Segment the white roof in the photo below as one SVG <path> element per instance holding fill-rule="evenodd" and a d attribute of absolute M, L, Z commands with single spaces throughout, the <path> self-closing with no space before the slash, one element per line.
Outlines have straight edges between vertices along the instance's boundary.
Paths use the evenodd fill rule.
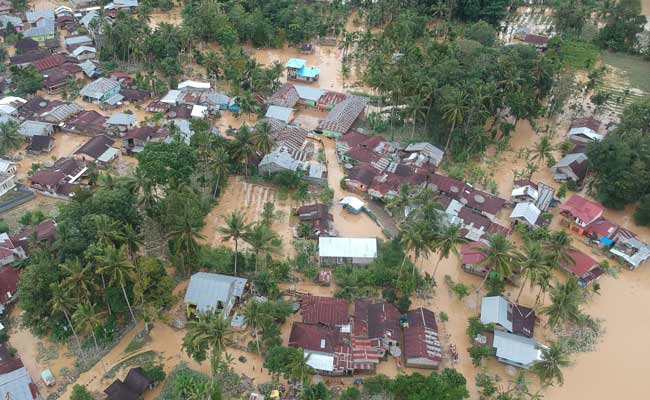
<path fill-rule="evenodd" d="M 116 158 L 120 153 L 120 150 L 117 149 L 112 147 L 109 147 L 103 154 L 99 156 L 97 160 L 101 162 L 109 162 Z"/>
<path fill-rule="evenodd" d="M 205 89 L 210 89 L 211 86 L 209 82 L 202 82 L 190 80 L 186 80 L 180 83 L 179 83 L 177 89 L 178 87 L 179 90 L 184 88 Z"/>
<path fill-rule="evenodd" d="M 532 225 L 535 225 L 538 219 L 541 212 L 533 203 L 520 203 L 515 206 L 513 211 L 510 216 L 510 218 L 523 218 Z"/>
<path fill-rule="evenodd" d="M 603 139 L 603 135 L 598 134 L 598 133 L 591 129 L 587 127 L 576 127 L 578 128 L 574 128 L 570 129 L 569 134 L 568 132 L 569 137 L 574 136 L 583 136 L 595 141 L 600 141 Z"/>
<path fill-rule="evenodd" d="M 512 334 L 498 330 L 494 330 L 494 337 L 493 346 L 496 350 L 496 357 L 516 363 L 528 367 L 537 361 L 542 360 L 542 351 L 543 345 L 539 344 L 536 340 Z"/>
<path fill-rule="evenodd" d="M 482 299 L 480 319 L 481 323 L 485 324 L 489 324 L 493 323 L 501 326 L 507 330 L 512 332 L 512 322 L 507 318 L 508 312 L 508 301 L 501 296 L 494 296 L 490 297 L 485 297 Z"/>
<path fill-rule="evenodd" d="M 332 372 L 334 369 L 334 355 L 326 355 L 312 352 L 304 351 L 304 355 L 306 359 L 306 364 L 315 369 L 323 371 Z"/>
<path fill-rule="evenodd" d="M 512 190 L 511 196 L 513 197 L 524 196 L 528 196 L 535 200 L 537 200 L 539 195 L 537 190 L 528 184 L 527 186 L 517 187 Z"/>
<path fill-rule="evenodd" d="M 171 104 L 176 104 L 181 95 L 181 91 L 179 90 L 171 90 L 167 92 L 167 93 L 159 102 Z"/>
<path fill-rule="evenodd" d="M 191 117 L 194 118 L 204 118 L 206 117 L 208 113 L 208 109 L 206 106 L 198 105 L 193 105 L 193 107 L 191 113 Z"/>
<path fill-rule="evenodd" d="M 265 115 L 266 118 L 271 118 L 279 120 L 287 123 L 290 121 L 292 113 L 294 109 L 286 107 L 278 106 L 274 105 L 270 105 Z"/>
<path fill-rule="evenodd" d="M 5 171 L 11 167 L 16 165 L 18 164 L 14 162 L 9 160 L 3 159 L 0 158 L 0 171 Z"/>
<path fill-rule="evenodd" d="M 118 112 L 112 114 L 107 121 L 107 124 L 112 125 L 136 125 L 136 115 L 122 112 Z"/>
<path fill-rule="evenodd" d="M 17 110 L 16 108 L 10 105 L 8 105 L 2 104 L 4 105 L 0 105 L 0 113 L 5 114 L 12 114 L 16 112 Z"/>
<path fill-rule="evenodd" d="M 352 196 L 346 196 L 339 201 L 340 204 L 347 206 L 355 210 L 360 211 L 364 206 L 365 208 L 365 202 L 364 202 L 356 197 Z"/>
<path fill-rule="evenodd" d="M 27 102 L 25 99 L 19 97 L 13 96 L 7 96 L 0 99 L 0 105 L 8 105 L 12 103 L 17 102 L 23 103 L 23 104 Z"/>
<path fill-rule="evenodd" d="M 93 47 L 82 45 L 73 50 L 71 54 L 75 57 L 77 57 L 85 52 L 89 52 L 96 53 L 97 51 L 95 47 Z"/>
<path fill-rule="evenodd" d="M 298 94 L 299 98 L 308 100 L 315 101 L 319 100 L 321 96 L 326 92 L 318 88 L 314 88 L 306 86 L 298 85 L 294 85 L 295 90 Z"/>
<path fill-rule="evenodd" d="M 377 255 L 377 238 L 356 238 L 334 237 L 319 237 L 319 257 L 341 257 L 364 258 L 375 258 Z"/>

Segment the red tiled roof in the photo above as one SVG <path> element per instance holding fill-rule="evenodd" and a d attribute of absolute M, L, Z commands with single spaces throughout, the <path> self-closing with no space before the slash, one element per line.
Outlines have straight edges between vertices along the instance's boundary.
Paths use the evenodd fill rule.
<path fill-rule="evenodd" d="M 348 305 L 345 300 L 330 297 L 312 296 L 304 296 L 301 302 L 301 313 L 303 318 L 303 322 L 308 323 L 316 323 L 333 326 L 345 325 L 349 323 Z"/>
<path fill-rule="evenodd" d="M 591 270 L 599 265 L 598 262 L 589 256 L 581 252 L 577 251 L 570 251 L 569 254 L 574 261 L 574 263 L 567 263 L 562 266 L 572 273 L 578 278 L 582 277 L 584 275 Z"/>
<path fill-rule="evenodd" d="M 464 244 L 461 249 L 462 264 L 478 264 L 483 261 L 487 257 L 479 250 L 482 248 L 487 248 L 487 245 L 481 242 L 475 242 Z"/>
<path fill-rule="evenodd" d="M 564 203 L 560 207 L 561 211 L 570 213 L 573 217 L 578 218 L 588 224 L 594 221 L 601 216 L 604 210 L 600 205 L 592 201 L 586 199 L 576 194 L 574 194 Z"/>

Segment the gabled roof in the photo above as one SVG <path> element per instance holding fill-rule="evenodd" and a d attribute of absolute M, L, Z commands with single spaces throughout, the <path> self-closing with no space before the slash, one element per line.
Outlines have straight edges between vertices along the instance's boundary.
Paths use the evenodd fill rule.
<path fill-rule="evenodd" d="M 82 36 L 65 37 L 64 42 L 66 46 L 70 46 L 88 43 L 92 43 L 93 39 L 89 36 L 85 35 L 80 35 Z"/>
<path fill-rule="evenodd" d="M 588 117 L 584 118 L 580 118 L 573 121 L 571 125 L 571 128 L 578 128 L 585 127 L 590 129 L 595 132 L 598 132 L 600 128 L 601 122 L 596 119 L 592 117 Z"/>
<path fill-rule="evenodd" d="M 289 59 L 286 65 L 286 68 L 290 68 L 297 69 L 303 68 L 306 64 L 306 60 L 297 58 L 293 58 Z"/>
<path fill-rule="evenodd" d="M 560 210 L 569 213 L 575 218 L 581 219 L 584 223 L 589 224 L 597 220 L 602 214 L 604 210 L 600 205 L 592 201 L 586 199 L 576 194 L 574 194 L 564 203 L 560 206 Z"/>
<path fill-rule="evenodd" d="M 281 121 L 286 123 L 290 122 L 294 109 L 282 106 L 270 105 L 267 110 L 265 116 L 267 118 L 273 118 Z"/>
<path fill-rule="evenodd" d="M 137 400 L 140 398 L 139 394 L 130 389 L 126 384 L 119 379 L 116 379 L 113 383 L 104 390 L 104 392 L 107 396 L 107 400 Z"/>
<path fill-rule="evenodd" d="M 19 281 L 19 274 L 18 270 L 11 266 L 0 266 L 0 303 L 3 304 L 8 302 L 16 294 L 18 281 Z"/>
<path fill-rule="evenodd" d="M 301 313 L 303 318 L 303 322 L 321 324 L 332 326 L 340 326 L 349 324 L 348 305 L 346 300 L 331 297 L 311 296 L 304 296 L 301 301 Z"/>
<path fill-rule="evenodd" d="M 134 114 L 125 113 L 121 112 L 117 112 L 112 114 L 107 121 L 107 124 L 112 125 L 126 125 L 128 126 L 136 124 L 136 118 Z"/>
<path fill-rule="evenodd" d="M 0 398 L 4 399 L 19 400 L 35 400 L 37 393 L 38 393 L 34 384 L 32 381 L 26 368 L 22 367 L 8 373 L 0 375 Z"/>
<path fill-rule="evenodd" d="M 49 9 L 43 9 L 30 11 L 25 12 L 25 15 L 27 22 L 32 23 L 36 22 L 40 19 L 48 19 L 54 21 L 55 17 L 53 10 Z"/>
<path fill-rule="evenodd" d="M 44 136 L 52 133 L 53 129 L 52 124 L 47 123 L 38 121 L 27 120 L 20 124 L 19 133 L 24 136 L 29 137 L 40 135 Z"/>
<path fill-rule="evenodd" d="M 536 340 L 516 335 L 498 330 L 494 330 L 494 336 L 493 347 L 496 348 L 496 357 L 521 365 L 526 368 L 530 366 L 534 363 L 542 359 L 542 346 Z"/>
<path fill-rule="evenodd" d="M 29 151 L 39 152 L 44 151 L 49 149 L 52 144 L 54 138 L 50 136 L 35 135 L 31 137 L 31 141 L 29 147 Z"/>
<path fill-rule="evenodd" d="M 581 252 L 576 250 L 569 251 L 569 255 L 574 261 L 573 263 L 569 262 L 565 263 L 562 267 L 572 273 L 576 278 L 580 278 L 593 269 L 599 265 L 598 262 L 589 256 Z"/>
<path fill-rule="evenodd" d="M 356 120 L 363 111 L 368 103 L 368 98 L 353 95 L 349 95 L 345 100 L 335 105 L 333 109 L 328 114 L 326 118 L 319 125 L 320 129 L 334 131 L 334 132 L 345 133 L 350 129 Z"/>
<path fill-rule="evenodd" d="M 95 159 L 99 159 L 104 153 L 110 149 L 115 142 L 114 140 L 105 135 L 99 135 L 91 139 L 79 148 L 74 154 L 87 155 Z"/>
<path fill-rule="evenodd" d="M 571 128 L 568 134 L 569 138 L 571 138 L 574 136 L 579 136 L 587 138 L 594 141 L 601 141 L 604 137 L 604 136 L 587 127 L 577 127 L 575 128 Z"/>
<path fill-rule="evenodd" d="M 30 38 L 34 37 L 47 36 L 54 35 L 56 31 L 56 26 L 53 20 L 45 19 L 47 20 L 40 20 L 35 27 L 32 27 L 22 32 L 23 37 Z"/>
<path fill-rule="evenodd" d="M 98 79 L 88 84 L 83 88 L 81 89 L 80 94 L 81 96 L 88 97 L 95 99 L 100 99 L 107 93 L 116 88 L 120 86 L 119 82 L 115 80 L 106 78 L 98 78 Z"/>
<path fill-rule="evenodd" d="M 140 367 L 129 369 L 129 371 L 125 379 L 124 378 L 124 383 L 133 391 L 138 394 L 143 394 L 154 382 L 144 374 L 144 370 Z"/>
<path fill-rule="evenodd" d="M 523 202 L 517 204 L 511 213 L 510 218 L 522 218 L 526 220 L 531 226 L 535 226 L 542 212 L 532 203 Z"/>
<path fill-rule="evenodd" d="M 260 162 L 258 168 L 274 164 L 286 170 L 296 171 L 300 165 L 300 162 L 294 159 L 288 151 L 275 150 L 265 155 Z"/>
<path fill-rule="evenodd" d="M 97 53 L 97 49 L 94 47 L 83 45 L 76 48 L 71 52 L 72 56 L 77 57 L 86 52 L 95 53 Z"/>
<path fill-rule="evenodd" d="M 568 167 L 575 162 L 580 163 L 582 163 L 588 160 L 587 156 L 583 153 L 570 153 L 572 154 L 568 154 L 555 164 L 553 168 L 559 168 Z"/>
<path fill-rule="evenodd" d="M 371 339 L 391 338 L 395 340 L 399 340 L 401 331 L 400 320 L 401 314 L 395 305 L 391 303 L 379 303 L 373 304 L 366 301 L 355 301 L 354 328 L 354 335 Z"/>
<path fill-rule="evenodd" d="M 519 335 L 529 337 L 533 336 L 535 321 L 535 314 L 533 310 L 527 307 L 521 306 L 510 302 L 501 296 L 483 297 L 481 308 L 481 314 L 480 319 L 483 324 L 498 324 L 509 332 Z"/>
<path fill-rule="evenodd" d="M 182 89 L 196 89 L 205 90 L 210 89 L 211 86 L 209 82 L 203 82 L 191 80 L 186 80 L 184 81 L 179 83 L 177 87 L 177 89 L 181 90 Z"/>
<path fill-rule="evenodd" d="M 406 152 L 416 152 L 421 153 L 433 161 L 434 165 L 438 165 L 442 160 L 444 156 L 444 152 L 440 149 L 430 143 L 424 142 L 414 143 L 408 145 L 404 150 Z"/>
<path fill-rule="evenodd" d="M 68 58 L 60 54 L 55 54 L 34 62 L 33 65 L 39 72 L 42 72 L 59 66 L 63 64 L 67 61 L 69 61 Z"/>
<path fill-rule="evenodd" d="M 208 312 L 216 307 L 219 301 L 225 304 L 234 296 L 240 297 L 244 290 L 247 280 L 242 278 L 225 275 L 203 272 L 197 272 L 191 278 L 185 295 L 184 302 L 196 305 L 198 312 Z"/>
<path fill-rule="evenodd" d="M 300 98 L 294 84 L 287 83 L 282 86 L 268 99 L 268 103 L 274 105 L 285 107 L 294 107 Z"/>
<path fill-rule="evenodd" d="M 32 51 L 37 51 L 39 48 L 39 43 L 34 40 L 29 38 L 25 38 L 17 41 L 14 46 L 16 50 L 23 54 Z M 1 16 L 4 17 L 8 17 L 6 16 Z"/>
<path fill-rule="evenodd" d="M 318 101 L 325 92 L 321 89 L 317 88 L 313 88 L 308 86 L 298 85 L 293 85 L 300 98 L 305 100 L 314 101 L 314 102 Z"/>
<path fill-rule="evenodd" d="M 335 349 L 342 344 L 342 336 L 338 327 L 316 324 L 293 322 L 291 331 L 288 342 L 289 346 L 299 348 L 310 351 L 315 351 L 323 353 L 334 353 Z"/>
<path fill-rule="evenodd" d="M 438 335 L 437 323 L 433 312 L 424 308 L 420 308 L 409 311 L 407 315 L 408 324 L 404 329 L 403 335 L 404 347 L 404 354 L 406 359 L 423 359 L 428 360 L 433 364 L 439 364 L 442 360 L 442 353 L 441 344 Z"/>
<path fill-rule="evenodd" d="M 473 242 L 464 244 L 461 248 L 461 256 L 463 264 L 478 264 L 482 262 L 487 256 L 480 250 L 485 247 L 486 249 L 487 245 L 481 242 Z"/>
<path fill-rule="evenodd" d="M 62 182 L 66 175 L 62 172 L 49 169 L 38 169 L 30 178 L 31 184 L 36 184 L 44 186 L 55 186 Z"/>
<path fill-rule="evenodd" d="M 50 55 L 49 51 L 43 50 L 38 51 L 30 52 L 29 53 L 18 55 L 10 58 L 10 62 L 15 65 L 20 65 L 25 64 L 32 63 L 36 61 L 47 57 Z"/>

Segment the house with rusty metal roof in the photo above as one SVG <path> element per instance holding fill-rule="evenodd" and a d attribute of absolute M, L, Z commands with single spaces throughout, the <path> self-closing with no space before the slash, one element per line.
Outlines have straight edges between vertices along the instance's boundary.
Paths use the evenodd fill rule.
<path fill-rule="evenodd" d="M 317 296 L 304 296 L 301 300 L 301 314 L 304 323 L 322 324 L 329 326 L 335 326 L 341 328 L 345 331 L 350 332 L 350 319 L 348 311 L 349 307 L 347 301 L 338 298 Z"/>
<path fill-rule="evenodd" d="M 482 324 L 494 324 L 496 329 L 501 329 L 514 334 L 533 338 L 536 317 L 533 309 L 513 303 L 501 296 L 491 296 L 482 298 L 480 319 Z"/>
<path fill-rule="evenodd" d="M 348 97 L 343 101 L 334 106 L 323 121 L 319 124 L 319 128 L 325 136 L 330 137 L 337 138 L 348 132 L 357 119 L 362 115 L 368 103 L 368 98 L 354 95 L 348 95 Z"/>
<path fill-rule="evenodd" d="M 299 348 L 303 350 L 307 364 L 311 367 L 318 373 L 322 375 L 340 376 L 350 374 L 354 371 L 352 352 L 349 339 L 350 337 L 349 333 L 343 333 L 336 327 L 319 324 L 293 322 L 288 343 L 289 347 Z"/>
<path fill-rule="evenodd" d="M 100 135 L 92 138 L 78 149 L 74 154 L 74 157 L 79 160 L 89 163 L 95 163 L 101 166 L 107 165 L 119 156 L 120 150 L 112 146 L 115 142 L 114 140 L 105 135 Z"/>
<path fill-rule="evenodd" d="M 442 348 L 438 333 L 438 329 L 434 313 L 428 309 L 422 308 L 418 308 L 407 313 L 407 322 L 404 326 L 403 333 L 403 356 L 406 367 L 414 368 L 437 369 L 442 361 Z"/>

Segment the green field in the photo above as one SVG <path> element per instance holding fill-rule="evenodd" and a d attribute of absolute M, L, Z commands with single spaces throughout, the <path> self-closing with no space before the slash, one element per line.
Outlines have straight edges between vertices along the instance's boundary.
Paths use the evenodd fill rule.
<path fill-rule="evenodd" d="M 639 57 L 618 53 L 603 52 L 602 56 L 604 63 L 620 70 L 624 71 L 631 87 L 640 89 L 647 93 L 650 93 L 650 62 L 646 61 Z"/>

